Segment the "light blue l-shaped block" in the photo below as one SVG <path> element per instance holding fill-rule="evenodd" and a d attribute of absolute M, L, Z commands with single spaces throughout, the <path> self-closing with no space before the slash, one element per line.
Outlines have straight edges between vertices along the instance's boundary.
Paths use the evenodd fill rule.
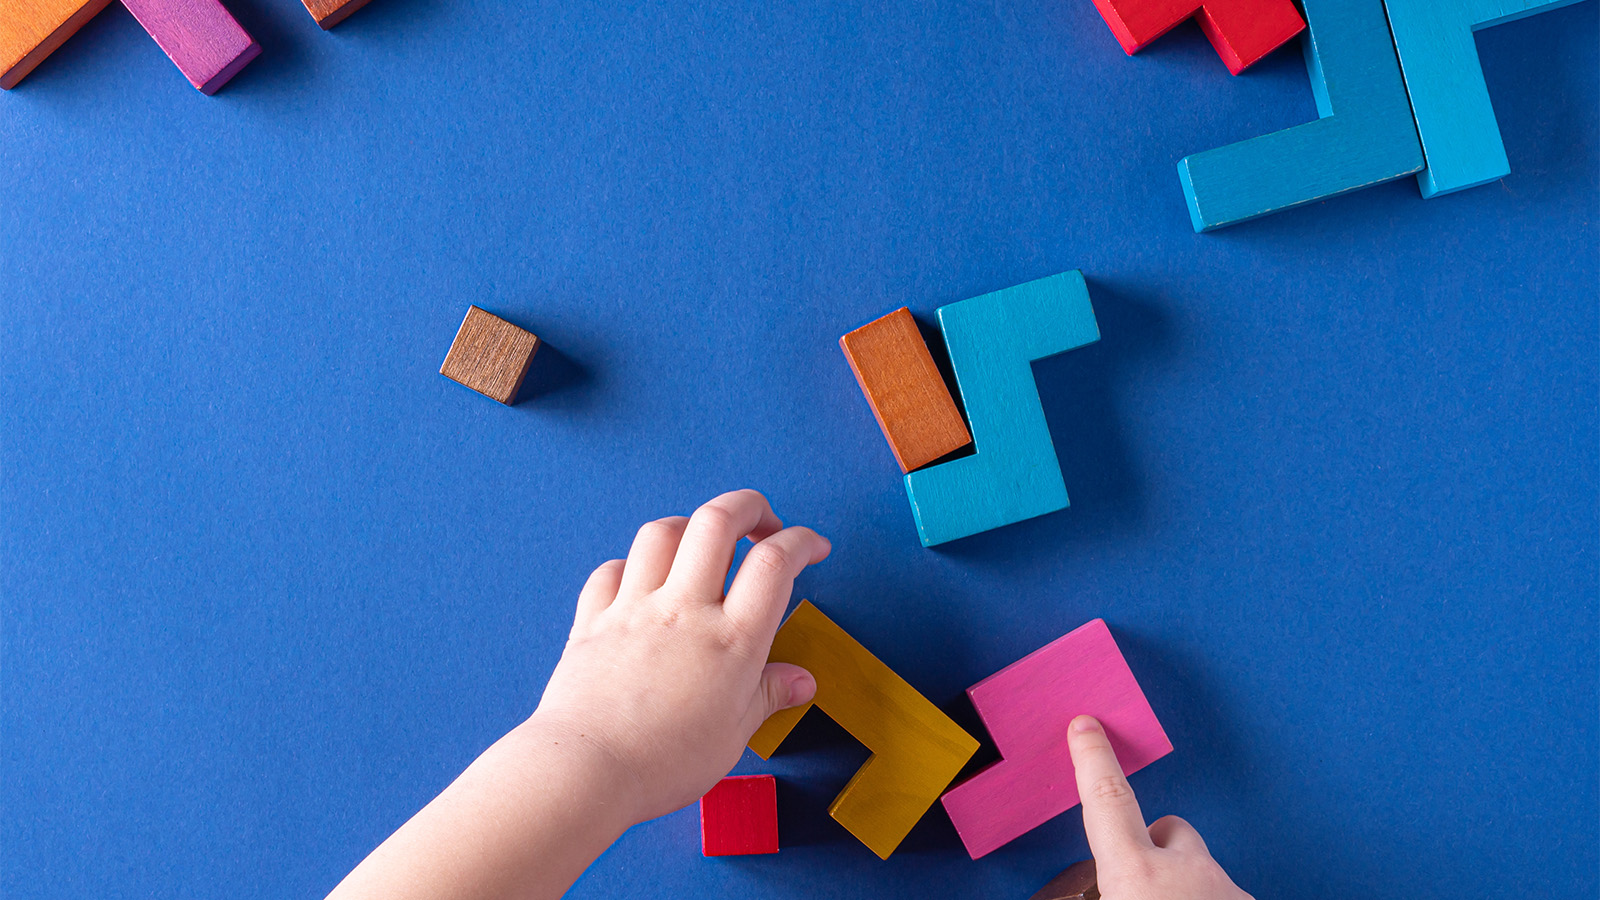
<path fill-rule="evenodd" d="M 904 481 L 923 546 L 932 546 L 1065 508 L 1069 502 L 1030 363 L 1095 342 L 1101 337 L 1082 274 L 1072 271 L 944 306 L 936 311 L 974 440 L 975 454 L 907 474 Z"/>
<path fill-rule="evenodd" d="M 1186 157 L 1177 164 L 1195 231 L 1208 231 L 1417 173 L 1423 169 L 1423 157 L 1382 0 L 1303 0 L 1308 30 L 1303 40 L 1306 63 L 1320 119 L 1311 122 Z"/>
<path fill-rule="evenodd" d="M 1477 53 L 1473 31 L 1576 3 L 1570 0 L 1387 0 L 1388 15 L 1428 168 L 1417 176 L 1424 198 L 1461 190 L 1498 180 L 1511 171 Z"/>

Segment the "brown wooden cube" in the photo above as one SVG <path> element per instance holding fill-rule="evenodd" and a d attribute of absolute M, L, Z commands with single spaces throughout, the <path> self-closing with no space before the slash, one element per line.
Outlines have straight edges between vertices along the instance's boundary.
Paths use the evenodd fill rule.
<path fill-rule="evenodd" d="M 470 306 L 440 370 L 441 374 L 506 405 L 514 403 L 530 363 L 541 342 L 536 336 L 475 306 Z"/>

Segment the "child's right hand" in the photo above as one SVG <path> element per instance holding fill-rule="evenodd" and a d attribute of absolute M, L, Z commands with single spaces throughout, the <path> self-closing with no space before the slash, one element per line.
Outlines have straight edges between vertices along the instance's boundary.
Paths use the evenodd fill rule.
<path fill-rule="evenodd" d="M 1202 836 L 1186 821 L 1175 816 L 1164 817 L 1146 828 L 1142 813 L 1101 724 L 1090 716 L 1079 716 L 1069 727 L 1069 744 L 1081 800 L 1086 834 L 1094 860 L 1102 900 L 1252 900 L 1251 896 L 1237 887 L 1210 854 Z"/>

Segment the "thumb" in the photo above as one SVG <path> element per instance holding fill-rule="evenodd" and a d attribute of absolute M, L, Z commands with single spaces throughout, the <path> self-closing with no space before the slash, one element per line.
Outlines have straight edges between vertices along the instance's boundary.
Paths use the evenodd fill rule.
<path fill-rule="evenodd" d="M 801 667 L 786 663 L 769 663 L 764 667 L 757 692 L 752 702 L 751 711 L 756 718 L 749 728 L 752 732 L 772 714 L 787 708 L 802 706 L 811 702 L 816 692 L 816 682 L 812 675 Z"/>

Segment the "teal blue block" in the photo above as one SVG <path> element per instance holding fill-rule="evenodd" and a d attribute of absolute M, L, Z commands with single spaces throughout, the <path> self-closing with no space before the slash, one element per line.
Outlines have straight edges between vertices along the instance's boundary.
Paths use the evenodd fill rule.
<path fill-rule="evenodd" d="M 1389 16 L 1427 166 L 1417 179 L 1424 198 L 1486 184 L 1510 174 L 1510 167 L 1479 61 L 1473 31 L 1579 2 L 1575 0 L 1532 2 L 1528 0 L 1386 0 Z"/>
<path fill-rule="evenodd" d="M 1195 231 L 1204 232 L 1417 173 L 1424 162 L 1382 0 L 1304 0 L 1308 30 L 1303 40 L 1307 67 L 1320 118 L 1315 121 L 1186 157 L 1177 164 Z"/>
<path fill-rule="evenodd" d="M 1068 507 L 1068 498 L 1033 376 L 1031 362 L 1095 342 L 1101 337 L 1082 274 L 1071 271 L 941 307 L 937 313 L 974 441 L 975 454 L 907 474 L 904 481 L 923 546 L 933 546 Z"/>

